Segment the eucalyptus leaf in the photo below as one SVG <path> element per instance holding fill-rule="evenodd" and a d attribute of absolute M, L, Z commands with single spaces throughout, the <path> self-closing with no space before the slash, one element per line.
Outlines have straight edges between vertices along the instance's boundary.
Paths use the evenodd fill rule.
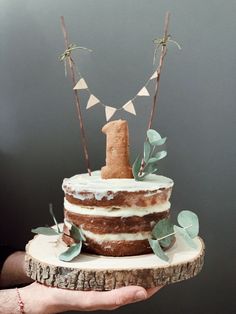
<path fill-rule="evenodd" d="M 158 169 L 154 163 L 150 163 L 152 164 L 147 164 L 144 169 L 145 174 L 148 175 L 146 174 L 151 174 L 157 171 Z"/>
<path fill-rule="evenodd" d="M 165 238 L 160 240 L 159 241 L 162 247 L 169 247 L 173 239 L 174 235 L 169 235 L 172 234 L 174 231 L 174 227 L 172 223 L 169 218 L 165 218 L 165 219 L 160 220 L 154 227 L 152 230 L 152 236 L 156 239 L 158 239 L 167 236 L 169 236 Z"/>
<path fill-rule="evenodd" d="M 155 158 L 157 158 L 157 160 L 160 160 L 166 157 L 167 155 L 167 151 L 164 150 L 159 152 L 155 155 Z"/>
<path fill-rule="evenodd" d="M 160 245 L 158 240 L 149 239 L 149 242 L 150 246 L 152 249 L 155 255 L 159 257 L 161 259 L 165 261 L 168 261 L 169 260 L 168 256 L 164 253 Z"/>
<path fill-rule="evenodd" d="M 161 135 L 156 131 L 152 129 L 149 129 L 147 132 L 147 136 L 149 141 L 151 145 L 156 145 L 157 142 L 161 139 Z"/>
<path fill-rule="evenodd" d="M 197 246 L 193 239 L 191 238 L 186 230 L 180 227 L 175 225 L 174 228 L 175 232 L 177 233 L 184 238 L 184 239 L 191 248 L 196 249 L 197 249 Z"/>
<path fill-rule="evenodd" d="M 58 223 L 56 219 L 53 211 L 53 206 L 51 202 L 49 205 L 49 212 L 51 215 L 57 228 L 58 233 L 61 233 Z"/>
<path fill-rule="evenodd" d="M 142 159 L 139 154 L 133 164 L 132 168 L 132 172 L 135 180 L 138 181 L 139 181 L 143 180 L 144 176 L 144 174 L 141 176 L 139 176 L 139 174 L 142 162 Z"/>
<path fill-rule="evenodd" d="M 160 146 L 164 144 L 165 144 L 165 143 L 167 139 L 167 137 L 162 138 L 160 140 L 156 141 L 155 140 L 155 144 L 156 146 Z"/>
<path fill-rule="evenodd" d="M 50 227 L 37 227 L 39 228 L 32 229 L 31 232 L 38 234 L 46 235 L 49 236 L 54 235 L 58 235 L 58 232 L 54 229 Z"/>
<path fill-rule="evenodd" d="M 71 238 L 72 237 L 75 241 L 76 242 L 84 241 L 86 240 L 79 227 L 78 227 L 74 224 L 72 224 L 70 231 Z"/>
<path fill-rule="evenodd" d="M 199 231 L 199 221 L 197 215 L 193 212 L 188 210 L 184 210 L 180 212 L 177 218 L 177 220 L 180 226 L 187 228 L 185 229 L 191 238 L 195 238 L 198 235 Z"/>
<path fill-rule="evenodd" d="M 149 142 L 147 141 L 145 141 L 144 144 L 144 160 L 146 164 L 148 160 L 150 155 L 151 150 L 151 146 Z"/>
<path fill-rule="evenodd" d="M 148 160 L 148 164 L 156 163 L 159 159 L 155 157 L 153 157 Z"/>
<path fill-rule="evenodd" d="M 78 242 L 80 243 L 73 244 L 64 252 L 59 255 L 59 259 L 62 261 L 68 262 L 70 261 L 79 255 L 81 251 L 82 245 L 82 241 Z"/>

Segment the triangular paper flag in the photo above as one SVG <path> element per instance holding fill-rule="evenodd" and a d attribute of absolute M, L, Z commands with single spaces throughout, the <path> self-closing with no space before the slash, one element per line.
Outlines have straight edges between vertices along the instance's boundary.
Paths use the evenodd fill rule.
<path fill-rule="evenodd" d="M 74 88 L 72 89 L 77 90 L 87 89 L 88 87 L 84 79 L 82 78 L 81 78 L 74 87 Z"/>
<path fill-rule="evenodd" d="M 150 80 L 151 80 L 155 78 L 157 78 L 157 71 L 155 71 L 151 77 Z"/>
<path fill-rule="evenodd" d="M 106 120 L 109 121 L 110 119 L 114 114 L 117 110 L 116 108 L 108 106 L 105 106 L 105 110 Z"/>
<path fill-rule="evenodd" d="M 88 101 L 86 109 L 88 109 L 97 104 L 100 102 L 98 98 L 97 98 L 92 94 L 91 94 Z"/>
<path fill-rule="evenodd" d="M 143 87 L 139 92 L 137 95 L 138 96 L 150 96 L 150 95 L 147 89 L 145 88 L 147 87 Z"/>
<path fill-rule="evenodd" d="M 126 103 L 123 107 L 124 110 L 132 114 L 136 115 L 136 112 L 132 101 L 130 101 Z"/>

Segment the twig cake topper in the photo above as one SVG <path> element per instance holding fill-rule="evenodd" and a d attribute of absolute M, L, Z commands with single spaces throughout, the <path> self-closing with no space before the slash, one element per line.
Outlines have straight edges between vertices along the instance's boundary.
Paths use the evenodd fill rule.
<path fill-rule="evenodd" d="M 153 106 L 149 124 L 148 123 L 148 128 L 152 127 L 151 126 L 156 104 L 158 95 L 159 88 L 160 76 L 163 64 L 167 51 L 167 43 L 171 42 L 177 45 L 179 49 L 181 49 L 180 45 L 175 41 L 171 37 L 168 33 L 168 29 L 170 16 L 169 12 L 166 13 L 165 21 L 163 38 L 153 40 L 155 47 L 153 61 L 154 68 L 156 63 L 156 58 L 158 50 L 161 49 L 159 64 L 158 66 L 151 75 L 146 81 L 141 89 L 137 93 L 134 97 L 130 99 L 123 105 L 117 108 L 110 105 L 105 104 L 98 98 L 94 95 L 87 84 L 85 80 L 79 72 L 80 79 L 74 87 L 74 89 L 81 90 L 86 90 L 90 95 L 89 100 L 88 98 L 86 109 L 88 109 L 94 106 L 99 104 L 104 107 L 105 111 L 105 115 L 106 121 L 109 121 L 117 111 L 123 110 L 132 114 L 136 116 L 135 104 L 135 100 L 139 97 L 151 96 L 147 88 L 149 84 L 152 80 L 156 79 L 155 93 L 153 97 Z M 83 49 L 87 48 L 82 47 Z"/>
<path fill-rule="evenodd" d="M 76 75 L 75 64 L 72 58 L 71 53 L 74 49 L 81 48 L 73 45 L 69 44 L 68 35 L 65 24 L 64 18 L 65 17 L 61 16 L 61 25 L 64 38 L 65 46 L 66 50 L 65 50 L 64 54 L 61 55 L 60 60 L 64 62 L 65 66 L 65 74 L 67 74 L 66 67 L 68 63 L 69 69 L 69 71 L 73 85 L 73 87 L 76 83 Z M 76 89 L 73 90 L 77 110 L 77 114 L 79 121 L 82 141 L 85 160 L 86 162 L 87 170 L 90 176 L 91 176 L 91 171 L 89 158 L 87 144 L 82 116 L 82 115 L 78 93 Z M 66 65 L 66 61 L 68 62 Z"/>
<path fill-rule="evenodd" d="M 157 101 L 156 90 L 158 95 L 160 76 L 164 59 L 166 55 L 167 51 L 167 46 L 169 42 L 171 42 L 177 45 L 179 49 L 181 49 L 180 45 L 176 41 L 172 39 L 170 34 L 168 34 L 169 21 L 171 13 L 167 12 L 165 18 L 164 33 L 162 38 L 152 40 L 155 46 L 153 61 L 154 68 L 155 66 L 157 53 L 160 48 L 161 50 L 159 64 L 154 71 L 146 81 L 141 89 L 137 93 L 133 98 L 129 99 L 126 103 L 121 106 L 117 108 L 110 105 L 105 104 L 97 97 L 93 93 L 90 89 L 86 81 L 78 70 L 76 71 L 79 79 L 74 86 L 73 90 L 87 90 L 90 96 L 87 102 L 86 109 L 89 109 L 98 104 L 102 105 L 105 110 L 105 117 L 108 122 L 117 111 L 123 110 L 132 114 L 136 116 L 135 104 L 135 100 L 139 97 L 151 96 L 147 88 L 150 82 L 155 79 L 157 80 L 153 102 Z M 70 44 L 63 54 L 60 56 L 60 60 L 65 62 L 67 58 L 71 59 L 73 64 L 74 63 L 71 57 L 71 54 L 74 50 L 79 49 L 87 50 L 91 52 L 93 50 L 80 46 L 74 44 Z M 64 68 L 66 69 L 66 63 Z M 67 72 L 65 69 L 65 74 Z"/>
<path fill-rule="evenodd" d="M 88 172 L 91 176 L 90 164 L 89 161 L 87 145 L 81 110 L 79 99 L 79 91 L 83 90 L 89 92 L 89 97 L 87 101 L 86 109 L 90 109 L 96 105 L 100 105 L 104 107 L 106 121 L 109 121 L 117 111 L 123 110 L 133 115 L 136 115 L 135 104 L 135 100 L 139 97 L 148 97 L 150 94 L 147 87 L 152 80 L 156 80 L 150 116 L 148 123 L 147 129 L 151 129 L 152 124 L 157 105 L 160 83 L 160 77 L 165 57 L 167 53 L 167 46 L 169 42 L 174 42 L 180 50 L 181 48 L 177 42 L 171 39 L 171 37 L 168 33 L 169 22 L 170 18 L 170 14 L 168 11 L 165 16 L 164 33 L 162 38 L 153 40 L 155 47 L 153 61 L 154 67 L 155 65 L 157 52 L 160 47 L 160 57 L 158 66 L 150 76 L 143 86 L 132 99 L 129 100 L 119 108 L 104 104 L 98 97 L 92 93 L 86 81 L 76 67 L 75 63 L 71 55 L 73 51 L 80 49 L 91 51 L 90 49 L 73 44 L 69 44 L 68 40 L 68 36 L 65 25 L 64 18 L 61 16 L 61 22 L 65 43 L 66 51 L 60 56 L 60 60 L 64 62 L 65 68 L 65 74 L 67 74 L 67 66 L 68 64 L 70 75 L 72 80 L 75 99 L 80 126 L 85 159 L 86 161 Z"/>

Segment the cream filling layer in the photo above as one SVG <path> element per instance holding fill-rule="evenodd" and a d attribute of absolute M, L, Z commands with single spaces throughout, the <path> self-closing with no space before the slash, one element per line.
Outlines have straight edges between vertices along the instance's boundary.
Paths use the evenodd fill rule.
<path fill-rule="evenodd" d="M 151 238 L 151 232 L 146 232 L 128 233 L 122 233 L 110 234 L 112 233 L 106 234 L 99 234 L 91 232 L 92 231 L 85 230 L 80 226 L 81 231 L 85 237 L 93 240 L 99 243 L 109 241 L 126 241 L 145 240 Z M 71 224 L 70 222 L 65 219 L 64 218 L 64 223 L 70 231 L 72 225 Z"/>
<path fill-rule="evenodd" d="M 169 201 L 167 201 L 162 204 L 142 208 L 138 207 L 116 207 L 115 209 L 111 207 L 98 207 L 92 206 L 94 207 L 85 207 L 78 205 L 73 204 L 64 199 L 64 207 L 67 211 L 79 214 L 86 215 L 100 216 L 115 217 L 128 217 L 137 216 L 142 217 L 149 214 L 163 212 L 169 210 L 171 205 Z"/>
<path fill-rule="evenodd" d="M 89 231 L 82 229 L 82 231 L 86 239 L 88 236 L 88 238 L 100 243 L 102 242 L 111 241 L 131 241 L 142 240 L 146 240 L 151 237 L 151 233 L 149 232 L 128 233 L 106 234 L 96 234 L 90 231 Z"/>

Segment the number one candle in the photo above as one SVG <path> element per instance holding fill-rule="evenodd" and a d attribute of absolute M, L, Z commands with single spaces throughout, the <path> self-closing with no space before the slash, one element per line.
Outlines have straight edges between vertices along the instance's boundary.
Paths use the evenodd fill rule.
<path fill-rule="evenodd" d="M 115 120 L 117 121 L 112 121 L 108 123 L 102 128 L 102 132 L 106 134 L 106 164 L 101 170 L 101 175 L 103 179 L 120 178 L 133 178 L 132 171 L 131 167 L 129 163 L 129 134 L 128 125 L 127 121 L 123 120 Z"/>

